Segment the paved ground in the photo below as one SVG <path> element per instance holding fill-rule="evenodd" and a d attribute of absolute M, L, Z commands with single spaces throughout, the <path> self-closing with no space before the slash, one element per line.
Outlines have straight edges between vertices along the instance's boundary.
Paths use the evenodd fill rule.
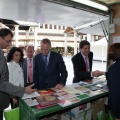
<path fill-rule="evenodd" d="M 72 84 L 73 74 L 73 66 L 71 61 L 71 57 L 64 57 L 64 59 L 68 73 L 68 76 L 66 85 Z M 94 72 L 94 70 L 98 70 L 105 71 L 106 69 L 106 62 L 103 62 L 103 63 L 99 61 L 93 61 L 93 68 L 92 68 Z M 10 109 L 10 107 L 6 108 L 9 109 Z M 4 120 L 5 120 L 5 119 L 4 118 Z"/>

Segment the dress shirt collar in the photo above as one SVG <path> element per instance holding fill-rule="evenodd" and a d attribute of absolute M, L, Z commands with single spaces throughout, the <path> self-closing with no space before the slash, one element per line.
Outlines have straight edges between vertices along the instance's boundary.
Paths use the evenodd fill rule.
<path fill-rule="evenodd" d="M 50 58 L 51 50 L 47 55 L 48 60 Z M 44 59 L 44 55 L 42 53 L 42 55 Z"/>
<path fill-rule="evenodd" d="M 11 60 L 12 63 L 16 65 L 19 65 L 19 63 L 14 61 L 15 60 Z"/>
<path fill-rule="evenodd" d="M 31 59 L 33 62 L 33 58 L 29 58 L 27 56 L 27 61 L 29 61 L 29 59 Z"/>
<path fill-rule="evenodd" d="M 81 53 L 83 52 L 80 52 L 82 56 L 84 59 L 84 61 L 86 56 Z"/>

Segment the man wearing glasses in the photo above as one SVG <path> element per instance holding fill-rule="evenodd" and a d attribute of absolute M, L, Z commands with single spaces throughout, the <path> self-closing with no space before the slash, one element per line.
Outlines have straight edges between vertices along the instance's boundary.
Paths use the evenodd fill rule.
<path fill-rule="evenodd" d="M 13 36 L 12 32 L 9 29 L 4 28 L 0 29 L 0 120 L 3 120 L 3 110 L 9 106 L 9 102 L 10 98 L 9 97 L 10 95 L 17 96 L 21 98 L 22 98 L 22 97 L 24 93 L 29 94 L 33 93 L 36 90 L 31 88 L 33 86 L 35 85 L 33 84 L 25 88 L 23 87 L 14 86 L 14 85 L 8 82 L 9 78 L 8 77 L 9 75 L 7 66 L 6 59 L 1 52 L 2 49 L 6 49 L 8 47 L 12 45 L 12 40 Z"/>

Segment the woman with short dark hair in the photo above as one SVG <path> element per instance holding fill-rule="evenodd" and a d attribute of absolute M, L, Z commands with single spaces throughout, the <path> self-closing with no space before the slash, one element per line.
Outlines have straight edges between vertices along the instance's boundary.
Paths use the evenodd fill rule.
<path fill-rule="evenodd" d="M 119 93 L 120 89 L 120 43 L 116 43 L 112 44 L 109 48 L 108 53 L 108 59 L 114 63 L 109 67 L 107 75 L 108 86 L 109 90 L 109 97 L 108 101 L 111 109 L 114 115 L 116 120 L 120 120 L 120 91 Z"/>
<path fill-rule="evenodd" d="M 12 47 L 9 52 L 7 56 L 8 67 L 9 73 L 9 82 L 10 82 L 15 85 L 18 86 L 24 87 L 24 82 L 23 71 L 19 64 L 21 61 L 22 63 L 23 57 L 23 52 L 20 48 L 16 47 Z M 17 98 L 14 96 L 13 95 L 11 102 L 12 109 L 17 102 L 18 104 L 18 98 Z"/>

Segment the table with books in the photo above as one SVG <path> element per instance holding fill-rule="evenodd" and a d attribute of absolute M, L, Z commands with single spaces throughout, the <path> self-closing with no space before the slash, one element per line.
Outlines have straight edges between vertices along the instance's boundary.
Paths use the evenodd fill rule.
<path fill-rule="evenodd" d="M 39 120 L 39 118 L 43 118 L 48 116 L 52 114 L 55 114 L 59 112 L 61 113 L 74 108 L 83 104 L 88 103 L 91 101 L 99 99 L 107 96 L 108 94 L 108 90 L 106 84 L 106 82 L 107 81 L 99 79 L 101 80 L 95 80 L 97 81 L 92 84 L 89 84 L 85 82 L 76 83 L 68 86 L 63 87 L 63 89 L 61 90 L 50 88 L 52 89 L 44 90 L 39 90 L 31 95 L 24 95 L 23 99 L 20 100 L 20 119 L 23 120 Z"/>

